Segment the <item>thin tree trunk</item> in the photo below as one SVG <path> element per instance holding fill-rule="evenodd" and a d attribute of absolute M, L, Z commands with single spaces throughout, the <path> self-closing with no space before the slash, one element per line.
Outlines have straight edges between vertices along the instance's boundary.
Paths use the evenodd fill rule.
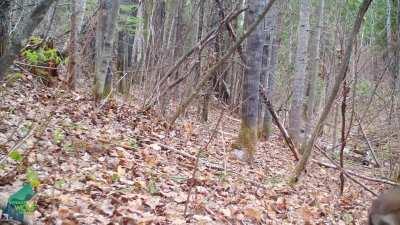
<path fill-rule="evenodd" d="M 308 56 L 309 30 L 310 4 L 309 0 L 300 0 L 300 12 L 298 30 L 298 38 L 296 54 L 295 71 L 294 79 L 292 88 L 293 92 L 292 100 L 291 105 L 289 117 L 289 130 L 290 134 L 294 140 L 298 148 L 301 142 L 300 132 L 303 127 L 304 122 L 303 113 L 303 107 L 305 84 L 307 61 L 308 63 Z"/>
<path fill-rule="evenodd" d="M 202 38 L 203 33 L 204 19 L 204 12 L 206 0 L 202 0 L 199 4 L 198 20 L 197 35 L 197 42 L 200 42 Z M 193 86 L 194 87 L 196 86 L 200 78 L 202 66 L 202 50 L 200 49 L 197 56 L 197 60 L 195 68 L 195 74 Z M 197 107 L 197 111 L 200 112 L 201 108 L 200 102 L 199 102 Z"/>
<path fill-rule="evenodd" d="M 272 102 L 275 86 L 275 78 L 277 70 L 278 62 L 278 50 L 280 49 L 283 21 L 283 3 L 281 2 L 274 6 L 276 11 L 276 12 L 272 14 L 276 16 L 276 20 L 274 23 L 274 27 L 271 38 L 272 42 L 271 43 L 271 47 L 269 67 L 267 70 L 267 98 Z M 263 117 L 262 130 L 262 137 L 268 140 L 272 133 L 272 116 L 269 110 L 265 110 Z"/>

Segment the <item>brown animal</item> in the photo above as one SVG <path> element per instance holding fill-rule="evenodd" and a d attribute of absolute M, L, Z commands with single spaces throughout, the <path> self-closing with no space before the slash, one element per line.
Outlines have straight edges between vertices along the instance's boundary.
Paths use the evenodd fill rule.
<path fill-rule="evenodd" d="M 390 191 L 383 193 L 373 202 L 368 214 L 369 225 L 400 225 L 400 189 L 395 189 Z"/>

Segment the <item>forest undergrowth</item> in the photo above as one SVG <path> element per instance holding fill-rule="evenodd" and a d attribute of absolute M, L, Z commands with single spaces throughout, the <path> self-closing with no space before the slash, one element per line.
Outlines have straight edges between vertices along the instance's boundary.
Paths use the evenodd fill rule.
<path fill-rule="evenodd" d="M 216 129 L 217 122 L 223 110 L 216 107 L 212 108 L 209 122 L 202 124 L 194 117 L 196 109 L 192 109 L 172 127 L 153 110 L 140 112 L 140 101 L 116 98 L 99 107 L 89 93 L 64 91 L 58 88 L 47 88 L 25 74 L 21 80 L 2 87 L 0 114 L 0 139 L 1 143 L 0 194 L 5 195 L 16 191 L 23 183 L 28 169 L 36 172 L 40 183 L 34 199 L 37 209 L 33 214 L 37 224 L 269 224 L 364 224 L 372 195 L 351 181 L 346 182 L 344 195 L 339 198 L 339 171 L 321 167 L 315 163 L 309 164 L 307 172 L 295 187 L 287 186 L 287 179 L 294 169 L 295 163 L 277 128 L 270 141 L 259 143 L 254 165 L 249 166 L 233 159 L 230 152 L 230 145 L 238 132 L 240 121 L 231 113 L 226 111 Z M 384 187 L 379 184 L 361 181 L 375 191 Z M 200 160 L 196 178 L 192 179 L 197 154 Z M 22 157 L 10 157 L 10 150 L 16 151 Z M 323 157 L 316 152 L 314 158 L 323 161 Z M 190 187 L 193 187 L 189 203 L 187 198 Z M 206 148 L 214 131 L 217 133 Z"/>

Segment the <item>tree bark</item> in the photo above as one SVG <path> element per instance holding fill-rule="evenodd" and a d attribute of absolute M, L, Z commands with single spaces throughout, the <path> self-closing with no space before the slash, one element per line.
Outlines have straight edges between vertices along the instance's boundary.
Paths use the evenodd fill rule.
<path fill-rule="evenodd" d="M 276 16 L 276 20 L 274 23 L 274 28 L 271 37 L 272 40 L 271 43 L 270 61 L 266 73 L 267 71 L 267 87 L 266 85 L 267 91 L 267 97 L 272 103 L 272 98 L 274 93 L 275 85 L 275 78 L 277 70 L 278 62 L 278 50 L 280 49 L 281 41 L 282 30 L 283 20 L 283 9 L 284 5 L 281 1 L 280 3 L 274 6 L 276 11 L 275 13 L 270 13 Z M 262 136 L 265 140 L 269 140 L 269 138 L 272 133 L 272 116 L 269 110 L 265 110 L 263 117 L 262 130 Z"/>
<path fill-rule="evenodd" d="M 299 177 L 304 170 L 309 159 L 316 139 L 331 109 L 336 97 L 340 87 L 341 83 L 345 80 L 352 51 L 353 45 L 361 26 L 364 16 L 368 9 L 372 1 L 373 0 L 363 0 L 358 11 L 357 16 L 354 23 L 353 28 L 346 45 L 344 57 L 341 63 L 340 69 L 338 74 L 335 80 L 333 87 L 322 113 L 319 118 L 315 128 L 313 130 L 311 137 L 306 143 L 303 147 L 303 155 L 301 159 L 297 165 L 292 176 L 289 181 L 292 184 L 298 181 Z"/>
<path fill-rule="evenodd" d="M 71 29 L 69 45 L 69 55 L 68 74 L 68 78 L 67 82 L 70 89 L 74 89 L 76 85 L 76 82 L 80 77 L 81 70 L 79 62 L 81 61 L 80 52 L 81 47 L 79 39 L 79 35 L 82 24 L 86 2 L 86 0 L 72 0 L 71 3 L 72 12 L 71 17 Z"/>
<path fill-rule="evenodd" d="M 98 14 L 98 18 L 96 32 L 96 41 L 95 80 L 94 84 L 95 88 L 95 98 L 99 100 L 107 97 L 111 90 L 112 74 L 112 70 L 111 65 L 114 39 L 119 8 L 119 0 L 100 0 L 100 8 Z"/>
<path fill-rule="evenodd" d="M 298 30 L 298 37 L 296 54 L 295 67 L 295 71 L 292 89 L 293 93 L 290 111 L 289 116 L 289 128 L 288 130 L 294 141 L 298 148 L 301 142 L 300 132 L 303 127 L 304 122 L 303 113 L 303 108 L 305 85 L 306 72 L 306 68 L 308 60 L 308 54 L 309 32 L 310 28 L 309 24 L 310 8 L 310 4 L 309 0 L 300 0 L 300 10 Z"/>
<path fill-rule="evenodd" d="M 0 3 L 0 57 L 2 57 L 5 52 L 7 46 L 9 33 L 9 18 L 10 4 L 10 0 L 5 0 Z"/>
<path fill-rule="evenodd" d="M 245 160 L 249 162 L 253 161 L 254 153 L 255 155 L 257 141 L 258 121 L 259 95 L 260 77 L 262 62 L 262 54 L 264 41 L 262 37 L 263 31 L 263 26 L 261 25 L 256 27 L 255 31 L 250 34 L 247 40 L 246 51 L 246 66 L 244 72 L 242 104 L 241 126 L 239 136 L 239 144 L 246 152 L 246 156 Z M 255 22 L 257 17 L 261 15 L 261 11 L 264 7 L 264 0 L 250 0 L 247 2 L 248 6 L 248 10 L 245 15 L 245 26 L 250 27 Z"/>
<path fill-rule="evenodd" d="M 13 62 L 15 58 L 23 47 L 26 41 L 31 35 L 35 29 L 40 23 L 46 15 L 47 11 L 55 0 L 42 0 L 32 11 L 29 16 L 24 17 L 24 18 L 19 25 L 10 40 L 5 52 L 0 59 L 0 80 L 3 80 L 5 75 L 6 71 Z"/>
<path fill-rule="evenodd" d="M 320 46 L 322 30 L 324 8 L 325 4 L 325 0 L 320 0 L 315 12 L 315 18 L 317 22 L 313 26 L 312 31 L 309 42 L 309 57 L 308 84 L 308 91 L 309 89 L 308 96 L 307 107 L 305 125 L 305 138 L 309 135 L 312 124 L 312 120 L 314 113 L 316 98 L 316 84 L 317 74 L 319 73 L 320 63 Z"/>

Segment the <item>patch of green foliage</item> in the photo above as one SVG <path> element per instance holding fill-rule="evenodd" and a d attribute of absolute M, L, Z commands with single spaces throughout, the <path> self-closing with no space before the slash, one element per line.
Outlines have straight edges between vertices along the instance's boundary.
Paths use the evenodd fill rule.
<path fill-rule="evenodd" d="M 137 150 L 138 146 L 139 148 L 137 140 L 134 138 L 129 138 L 127 141 L 129 145 L 133 150 Z"/>
<path fill-rule="evenodd" d="M 56 130 L 55 128 L 53 135 L 53 139 L 54 143 L 59 144 L 61 144 L 64 139 L 65 135 L 64 137 L 64 133 L 61 129 L 57 128 Z"/>
<path fill-rule="evenodd" d="M 129 34 L 133 34 L 135 33 L 138 26 L 143 22 L 142 18 L 134 16 L 132 16 L 133 12 L 137 10 L 138 6 L 136 5 L 128 4 L 130 5 L 121 5 L 120 8 L 120 12 L 118 24 L 119 24 L 119 31 L 123 31 Z"/>
<path fill-rule="evenodd" d="M 119 181 L 120 177 L 117 173 L 114 173 L 111 178 L 112 180 L 112 182 L 116 182 Z"/>
<path fill-rule="evenodd" d="M 57 65 L 61 63 L 62 63 L 62 59 L 58 52 L 56 48 L 49 47 L 49 44 L 45 42 L 41 38 L 36 36 L 32 36 L 29 41 L 29 44 L 27 48 L 23 49 L 22 54 L 22 55 L 26 60 L 29 63 L 33 65 L 46 65 L 50 63 L 50 62 Z"/>
<path fill-rule="evenodd" d="M 30 168 L 28 168 L 26 174 L 26 178 L 27 182 L 31 184 L 33 188 L 36 188 L 40 185 L 40 181 L 38 177 L 38 173 Z"/>
<path fill-rule="evenodd" d="M 58 54 L 57 50 L 55 49 L 46 49 L 40 48 L 36 50 L 28 49 L 27 49 L 22 52 L 22 54 L 29 63 L 34 65 L 38 65 L 49 64 L 47 63 L 52 62 L 57 65 L 61 63 L 62 61 L 61 57 Z"/>
<path fill-rule="evenodd" d="M 9 157 L 15 161 L 19 162 L 22 161 L 23 157 L 21 153 L 17 150 L 15 150 L 11 151 L 8 155 Z"/>

